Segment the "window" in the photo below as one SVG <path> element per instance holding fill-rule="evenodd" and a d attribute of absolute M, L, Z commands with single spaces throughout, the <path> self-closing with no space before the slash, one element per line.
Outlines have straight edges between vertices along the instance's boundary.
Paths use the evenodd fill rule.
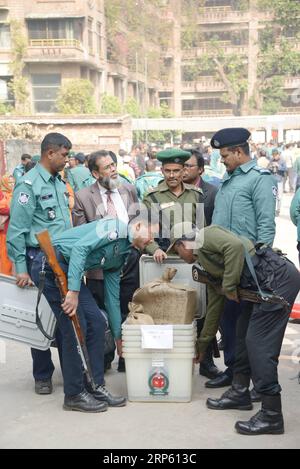
<path fill-rule="evenodd" d="M 88 20 L 88 40 L 89 52 L 93 54 L 93 21 L 90 17 Z"/>
<path fill-rule="evenodd" d="M 9 49 L 11 46 L 10 25 L 1 23 L 0 26 L 0 48 L 3 49 Z"/>
<path fill-rule="evenodd" d="M 52 113 L 56 112 L 55 104 L 58 92 L 61 85 L 61 74 L 34 74 L 31 76 L 32 84 L 34 106 L 35 112 L 40 113 Z"/>
<path fill-rule="evenodd" d="M 30 40 L 39 39 L 76 39 L 82 42 L 82 22 L 77 19 L 51 19 L 43 20 L 28 20 L 28 34 Z"/>
<path fill-rule="evenodd" d="M 223 102 L 220 98 L 216 97 L 210 97 L 212 98 L 208 98 L 189 100 L 183 100 L 182 103 L 182 110 L 185 111 L 194 111 L 215 110 L 232 109 L 232 104 Z"/>
<path fill-rule="evenodd" d="M 8 85 L 12 77 L 10 76 L 0 76 L 0 102 L 2 103 L 9 104 L 13 106 L 14 104 L 14 97 L 12 92 Z"/>
<path fill-rule="evenodd" d="M 102 27 L 100 22 L 97 22 L 96 30 L 97 48 L 97 54 L 100 58 L 101 55 L 102 47 L 101 41 L 101 37 Z"/>

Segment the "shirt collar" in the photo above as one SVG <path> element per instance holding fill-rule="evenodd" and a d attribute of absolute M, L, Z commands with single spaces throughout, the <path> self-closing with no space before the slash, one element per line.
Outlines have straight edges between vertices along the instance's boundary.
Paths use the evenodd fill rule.
<path fill-rule="evenodd" d="M 58 178 L 60 180 L 61 180 L 61 176 L 58 173 L 54 176 L 45 169 L 42 165 L 38 163 L 36 166 L 37 170 L 41 176 L 43 178 L 45 182 L 48 182 L 50 179 L 55 180 L 55 178 Z"/>
<path fill-rule="evenodd" d="M 234 175 L 240 174 L 242 172 L 246 174 L 247 173 L 254 167 L 257 165 L 257 161 L 255 160 L 251 160 L 239 166 L 231 173 L 226 172 L 223 179 L 223 182 L 228 180 Z"/>

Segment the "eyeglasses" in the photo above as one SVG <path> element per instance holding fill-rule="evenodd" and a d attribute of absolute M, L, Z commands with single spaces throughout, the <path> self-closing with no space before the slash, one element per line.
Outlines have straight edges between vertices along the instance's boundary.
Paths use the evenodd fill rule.
<path fill-rule="evenodd" d="M 185 165 L 184 163 L 184 168 L 190 169 L 189 168 L 197 167 L 199 165 L 195 165 L 186 163 Z"/>

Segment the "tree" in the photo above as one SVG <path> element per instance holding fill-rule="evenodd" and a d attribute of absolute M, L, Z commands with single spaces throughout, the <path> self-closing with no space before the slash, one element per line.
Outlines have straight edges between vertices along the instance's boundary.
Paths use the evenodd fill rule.
<path fill-rule="evenodd" d="M 101 113 L 104 114 L 111 115 L 115 115 L 122 114 L 122 105 L 118 97 L 109 95 L 105 93 L 102 97 L 101 109 Z"/>
<path fill-rule="evenodd" d="M 28 79 L 22 75 L 25 66 L 24 59 L 27 49 L 27 40 L 21 22 L 14 20 L 10 22 L 11 38 L 12 45 L 11 49 L 12 59 L 10 67 L 13 77 L 8 86 L 10 87 L 15 99 L 15 109 L 18 114 L 28 114 L 30 111 L 28 85 Z"/>
<path fill-rule="evenodd" d="M 96 113 L 96 107 L 93 96 L 94 88 L 92 84 L 89 80 L 81 79 L 75 79 L 67 81 L 61 86 L 56 102 L 57 109 L 59 113 L 66 114 L 92 114 Z"/>
<path fill-rule="evenodd" d="M 271 22 L 265 24 L 265 28 L 261 32 L 259 40 L 260 53 L 257 74 L 257 81 L 252 99 L 253 110 L 257 113 L 273 114 L 279 111 L 286 96 L 283 86 L 285 77 L 287 76 L 300 75 L 300 53 L 294 49 L 291 40 L 296 41 L 299 39 L 300 17 L 300 2 L 296 0 L 258 0 L 258 8 L 267 10 L 273 14 L 273 18 Z"/>

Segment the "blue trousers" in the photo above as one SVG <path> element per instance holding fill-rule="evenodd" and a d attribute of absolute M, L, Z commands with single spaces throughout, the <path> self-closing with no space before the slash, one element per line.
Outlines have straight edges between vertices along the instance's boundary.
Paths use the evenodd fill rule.
<path fill-rule="evenodd" d="M 62 363 L 62 370 L 64 381 L 64 391 L 66 396 L 73 396 L 82 392 L 85 388 L 85 384 L 83 369 L 81 359 L 77 349 L 77 345 L 71 320 L 63 311 L 61 307 L 61 298 L 60 293 L 56 285 L 54 275 L 47 262 L 45 266 L 46 278 L 45 285 L 43 293 L 56 317 L 58 324 L 58 329 L 61 335 Z M 96 385 L 102 385 L 104 382 L 104 342 L 106 322 L 91 293 L 82 282 L 79 297 L 79 304 L 77 312 L 79 319 L 86 341 L 86 345 L 88 350 L 93 377 Z M 39 253 L 34 259 L 32 265 L 31 273 L 33 282 L 38 286 L 39 282 L 39 273 L 42 269 L 43 253 Z M 69 266 L 61 259 L 60 264 L 66 274 Z"/>

